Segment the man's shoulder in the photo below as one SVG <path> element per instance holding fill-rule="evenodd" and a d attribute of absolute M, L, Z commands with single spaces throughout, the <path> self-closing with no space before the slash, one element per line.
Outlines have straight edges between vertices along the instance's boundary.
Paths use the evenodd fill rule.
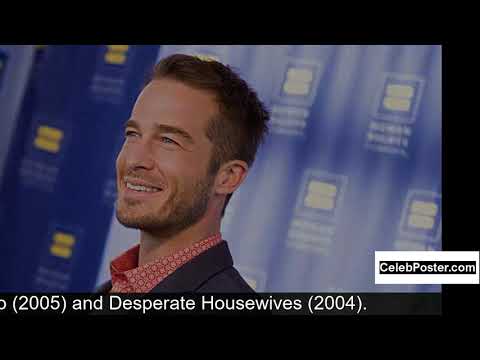
<path fill-rule="evenodd" d="M 216 293 L 256 293 L 243 278 L 237 270 L 232 266 L 217 273 L 208 279 L 199 286 L 195 292 Z"/>

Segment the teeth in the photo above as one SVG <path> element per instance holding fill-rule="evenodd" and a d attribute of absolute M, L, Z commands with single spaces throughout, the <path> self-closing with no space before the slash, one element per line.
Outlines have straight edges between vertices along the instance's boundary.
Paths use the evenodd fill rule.
<path fill-rule="evenodd" d="M 160 189 L 148 187 L 143 186 L 139 185 L 134 185 L 128 182 L 126 182 L 126 187 L 133 190 L 137 191 L 150 192 L 158 192 Z"/>

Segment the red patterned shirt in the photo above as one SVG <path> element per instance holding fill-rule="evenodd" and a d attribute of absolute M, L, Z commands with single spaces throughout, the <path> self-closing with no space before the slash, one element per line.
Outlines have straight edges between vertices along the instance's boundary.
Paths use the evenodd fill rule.
<path fill-rule="evenodd" d="M 221 234 L 216 234 L 179 251 L 167 257 L 161 257 L 141 266 L 138 266 L 139 249 L 139 245 L 129 249 L 111 262 L 110 267 L 112 282 L 112 288 L 110 292 L 115 293 L 145 293 L 150 291 L 160 282 L 180 267 L 194 258 L 206 250 L 216 245 L 222 241 Z"/>

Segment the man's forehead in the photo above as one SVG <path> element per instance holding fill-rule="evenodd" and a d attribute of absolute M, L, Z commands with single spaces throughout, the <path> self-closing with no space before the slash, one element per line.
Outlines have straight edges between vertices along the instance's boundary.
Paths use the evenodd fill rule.
<path fill-rule="evenodd" d="M 209 123 L 218 113 L 218 105 L 215 100 L 214 96 L 205 91 L 194 89 L 186 86 L 179 82 L 166 79 L 152 81 L 147 85 L 139 96 L 131 112 L 130 120 L 134 120 L 133 125 L 143 131 L 151 131 L 157 133 L 173 133 L 167 129 L 172 128 L 180 129 L 185 133 L 176 132 L 183 136 L 191 144 L 211 143 L 211 141 L 207 136 L 207 128 Z M 130 124 L 126 121 L 125 125 Z"/>
<path fill-rule="evenodd" d="M 161 117 L 163 121 L 174 120 L 189 123 L 204 123 L 214 116 L 215 116 L 218 110 L 218 106 L 213 95 L 206 91 L 193 88 L 175 80 L 167 79 L 161 79 L 159 80 L 154 80 L 145 87 L 139 96 L 132 110 L 132 117 L 139 121 L 143 118 L 157 118 Z"/>

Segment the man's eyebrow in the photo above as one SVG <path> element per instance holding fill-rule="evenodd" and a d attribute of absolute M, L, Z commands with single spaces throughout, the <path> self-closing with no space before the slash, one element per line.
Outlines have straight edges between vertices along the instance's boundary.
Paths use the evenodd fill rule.
<path fill-rule="evenodd" d="M 161 124 L 155 124 L 155 127 L 158 132 L 163 133 L 167 133 L 176 134 L 183 137 L 185 140 L 192 144 L 194 144 L 195 143 L 191 135 L 186 131 L 180 128 L 172 126 Z"/>
<path fill-rule="evenodd" d="M 130 127 L 139 128 L 139 127 L 136 121 L 132 119 L 127 120 L 124 124 L 124 128 Z"/>
<path fill-rule="evenodd" d="M 180 128 L 168 125 L 160 124 L 155 124 L 156 131 L 160 133 L 167 133 L 176 134 L 183 137 L 185 140 L 192 144 L 196 143 L 195 142 L 190 134 L 186 131 Z M 129 120 L 125 122 L 124 127 L 125 128 L 131 127 L 136 128 L 138 129 L 139 127 L 138 123 L 134 120 L 133 119 L 129 119 Z"/>

